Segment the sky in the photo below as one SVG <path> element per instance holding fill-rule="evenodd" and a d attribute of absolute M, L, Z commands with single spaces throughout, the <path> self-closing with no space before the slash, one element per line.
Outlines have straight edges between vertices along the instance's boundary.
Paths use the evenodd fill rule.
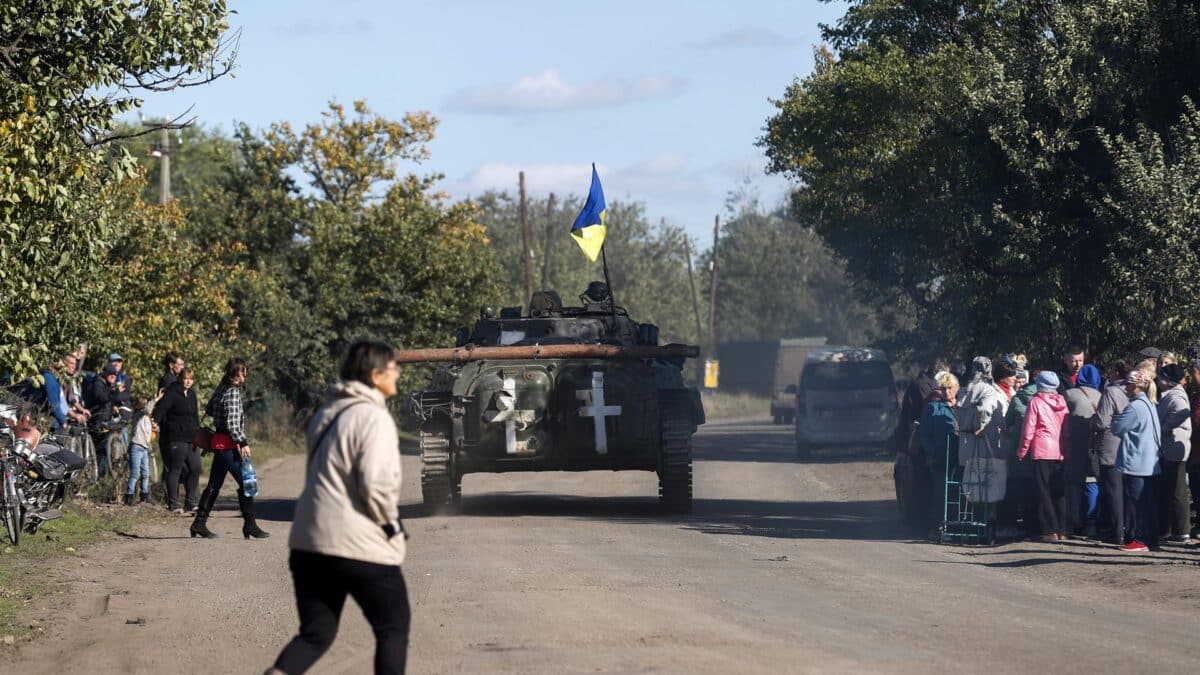
<path fill-rule="evenodd" d="M 683 227 L 701 242 L 710 241 L 713 217 L 723 212 L 727 194 L 749 181 L 765 205 L 775 205 L 786 195 L 786 180 L 765 174 L 763 153 L 755 144 L 774 109 L 769 99 L 781 97 L 790 82 L 809 73 L 821 23 L 835 23 L 845 9 L 841 2 L 755 0 L 740 2 L 708 0 L 508 1 L 458 0 L 385 2 L 378 0 L 230 0 L 232 27 L 242 30 L 235 74 L 207 85 L 146 98 L 145 117 L 175 116 L 190 106 L 199 123 L 229 131 L 237 120 L 261 129 L 279 120 L 301 125 L 318 121 L 328 102 L 364 99 L 377 113 L 399 120 L 407 111 L 428 110 L 440 121 L 429 159 L 415 170 L 445 174 L 440 189 L 459 199 L 494 189 L 516 191 L 518 171 L 523 170 L 532 195 L 587 193 L 592 162 L 598 166 L 607 199 L 642 201 L 650 218 Z"/>

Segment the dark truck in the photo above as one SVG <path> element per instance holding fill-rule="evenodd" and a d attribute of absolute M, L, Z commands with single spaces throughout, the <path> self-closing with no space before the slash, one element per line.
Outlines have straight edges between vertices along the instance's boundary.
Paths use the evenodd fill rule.
<path fill-rule="evenodd" d="M 658 346 L 658 328 L 633 321 L 624 309 L 613 305 L 606 285 L 595 281 L 581 297 L 581 307 L 565 307 L 554 291 L 535 292 L 526 315 L 517 307 L 496 311 L 484 306 L 473 330 L 459 329 L 457 349 L 401 351 L 400 362 L 450 361 L 435 372 L 425 390 L 412 394 L 411 412 L 420 428 L 423 502 L 432 509 L 442 509 L 460 501 L 463 475 L 480 472 L 620 470 L 644 470 L 658 473 L 660 505 L 670 513 L 690 512 L 692 497 L 692 434 L 706 421 L 698 390 L 684 384 L 682 369 L 686 358 L 697 356 L 698 348 L 684 345 Z"/>

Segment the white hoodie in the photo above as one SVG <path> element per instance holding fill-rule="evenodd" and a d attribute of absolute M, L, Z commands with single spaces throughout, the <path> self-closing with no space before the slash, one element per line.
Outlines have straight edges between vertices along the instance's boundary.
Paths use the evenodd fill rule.
<path fill-rule="evenodd" d="M 304 488 L 298 500 L 288 543 L 289 548 L 377 564 L 398 566 L 405 560 L 405 536 L 399 532 L 398 510 L 401 488 L 401 460 L 396 426 L 379 391 L 362 383 L 351 381 L 332 385 L 327 401 L 314 416 L 306 432 L 309 463 Z M 386 526 L 398 532 L 389 537 Z"/>

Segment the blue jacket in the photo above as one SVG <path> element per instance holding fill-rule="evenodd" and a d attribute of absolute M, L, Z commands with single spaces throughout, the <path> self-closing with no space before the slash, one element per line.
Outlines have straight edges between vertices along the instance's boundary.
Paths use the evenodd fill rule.
<path fill-rule="evenodd" d="M 1118 472 L 1136 476 L 1148 476 L 1161 474 L 1159 459 L 1162 433 L 1157 411 L 1145 393 L 1139 393 L 1122 412 L 1114 417 L 1109 431 L 1120 440 L 1115 468 Z"/>
<path fill-rule="evenodd" d="M 947 443 L 950 442 L 950 451 L 956 460 L 958 452 L 957 421 L 954 409 L 951 405 L 943 401 L 933 401 L 928 404 L 923 412 L 918 429 L 918 441 L 926 457 L 938 465 L 946 462 Z"/>

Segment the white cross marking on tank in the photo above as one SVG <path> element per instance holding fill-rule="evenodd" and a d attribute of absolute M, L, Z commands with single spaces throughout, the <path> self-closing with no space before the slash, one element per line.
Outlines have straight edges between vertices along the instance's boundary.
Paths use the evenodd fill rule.
<path fill-rule="evenodd" d="M 502 421 L 505 425 L 506 454 L 523 454 L 529 452 L 526 441 L 518 441 L 516 431 L 525 429 L 536 419 L 536 410 L 516 410 L 516 388 L 515 377 L 505 377 L 496 400 L 497 411 L 489 411 L 484 414 L 484 421 L 490 423 Z"/>
<path fill-rule="evenodd" d="M 579 416 L 584 417 L 592 417 L 594 422 L 595 446 L 598 454 L 607 454 L 607 446 L 606 417 L 620 415 L 622 410 L 621 406 L 605 405 L 604 390 L 604 372 L 592 372 L 592 388 L 588 390 L 581 390 L 576 392 L 577 398 L 588 404 L 579 409 Z"/>

